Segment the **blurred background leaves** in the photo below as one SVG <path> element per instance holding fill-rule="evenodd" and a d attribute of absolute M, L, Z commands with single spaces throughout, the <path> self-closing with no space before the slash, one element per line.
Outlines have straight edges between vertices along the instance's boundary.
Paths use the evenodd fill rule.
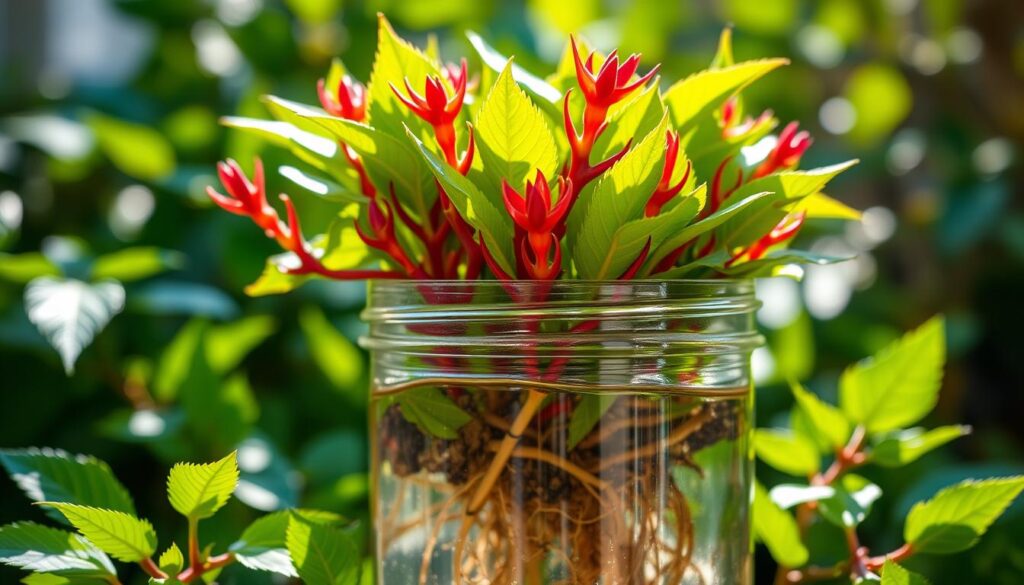
<path fill-rule="evenodd" d="M 784 120 L 799 119 L 815 136 L 807 167 L 854 157 L 863 159 L 829 194 L 866 212 L 861 224 L 825 226 L 803 234 L 817 253 L 860 256 L 845 265 L 807 267 L 803 280 L 762 281 L 759 319 L 770 343 L 755 355 L 762 427 L 787 415 L 791 402 L 785 383 L 794 378 L 833 402 L 840 368 L 884 345 L 935 312 L 947 314 L 951 362 L 933 424 L 970 423 L 973 435 L 874 482 L 906 497 L 881 499 L 864 527 L 866 545 L 892 547 L 910 502 L 964 477 L 1022 472 L 1024 396 L 1024 217 L 1019 192 L 1024 183 L 1024 3 L 1002 0 L 738 0 L 677 2 L 600 0 L 500 2 L 490 0 L 0 0 L 0 262 L 0 446 L 51 445 L 105 457 L 142 501 L 159 525 L 172 515 L 159 504 L 166 464 L 178 459 L 211 460 L 238 446 L 242 478 L 239 499 L 211 524 L 233 535 L 253 513 L 300 503 L 362 517 L 366 511 L 365 354 L 355 346 L 364 294 L 361 283 L 311 283 L 290 296 L 247 299 L 241 292 L 276 249 L 244 220 L 209 211 L 204 192 L 219 157 L 233 156 L 246 165 L 258 153 L 270 168 L 295 163 L 289 153 L 217 124 L 219 115 L 263 116 L 262 93 L 315 103 L 315 82 L 336 55 L 364 82 L 373 56 L 376 11 L 384 11 L 405 35 L 424 45 L 433 33 L 446 59 L 472 54 L 464 31 L 474 30 L 540 78 L 555 68 L 568 32 L 579 32 L 596 48 L 643 52 L 646 66 L 662 61 L 664 78 L 676 79 L 710 63 L 721 27 L 732 22 L 738 59 L 785 55 L 793 62 L 746 92 L 748 112 L 771 108 Z M 26 312 L 24 285 L 47 274 L 92 287 L 113 278 L 124 291 L 124 307 L 83 351 L 71 379 Z M 1024 514 L 1016 509 L 966 557 L 917 559 L 909 565 L 941 583 L 1014 583 L 1024 574 L 1024 551 L 1013 536 L 1024 530 Z M 313 230 L 325 203 L 271 172 L 269 189 L 291 191 Z M 0 482 L 0 522 L 30 514 L 9 482 Z M 767 555 L 757 558 L 760 581 L 771 580 Z"/>

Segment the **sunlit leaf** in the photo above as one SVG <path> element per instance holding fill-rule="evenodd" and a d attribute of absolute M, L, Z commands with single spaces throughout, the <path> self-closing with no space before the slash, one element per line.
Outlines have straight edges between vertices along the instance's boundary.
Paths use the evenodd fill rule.
<path fill-rule="evenodd" d="M 173 575 L 180 573 L 184 566 L 185 561 L 182 553 L 177 544 L 172 542 L 169 548 L 164 551 L 160 556 L 157 562 L 158 566 L 166 573 Z"/>
<path fill-rule="evenodd" d="M 331 324 L 321 310 L 311 305 L 303 309 L 299 317 L 299 322 L 307 341 L 307 345 L 315 361 L 321 370 L 336 388 L 351 394 L 362 394 L 362 388 L 357 385 L 364 373 L 363 358 L 356 346 Z"/>
<path fill-rule="evenodd" d="M 795 520 L 790 513 L 778 507 L 771 499 L 765 489 L 759 482 L 755 482 L 755 489 L 753 507 L 753 527 L 757 536 L 768 548 L 775 560 L 785 567 L 799 567 L 807 563 L 810 553 L 801 541 L 799 530 Z"/>
<path fill-rule="evenodd" d="M 157 537 L 150 523 L 123 512 L 65 503 L 47 502 L 46 505 L 54 507 L 63 514 L 72 525 L 95 546 L 117 559 L 126 562 L 136 562 L 151 556 L 156 551 Z"/>
<path fill-rule="evenodd" d="M 21 284 L 43 276 L 59 276 L 61 272 L 60 268 L 40 253 L 31 252 L 22 254 L 10 254 L 0 253 L 0 279 Z"/>
<path fill-rule="evenodd" d="M 126 174 L 139 179 L 153 180 L 165 177 L 174 171 L 176 164 L 175 154 L 170 144 L 162 134 L 152 127 L 125 121 L 101 114 L 95 113 L 89 115 L 86 120 L 96 136 L 100 148 L 113 164 Z"/>
<path fill-rule="evenodd" d="M 238 482 L 239 472 L 237 461 L 237 453 L 233 452 L 219 461 L 207 464 L 178 463 L 171 469 L 168 479 L 168 499 L 176 511 L 193 520 L 208 518 L 214 515 L 230 498 Z"/>
<path fill-rule="evenodd" d="M 835 493 L 832 497 L 821 500 L 818 504 L 819 511 L 824 518 L 838 526 L 850 528 L 859 525 L 869 513 L 872 505 L 882 494 L 881 488 L 860 476 L 850 474 L 844 476 L 833 487 Z"/>
<path fill-rule="evenodd" d="M 994 522 L 1024 489 L 1024 477 L 1018 476 L 978 481 L 970 480 L 942 490 L 931 499 L 914 505 L 906 519 L 904 529 L 904 538 L 916 552 L 925 553 L 947 554 L 961 551 L 973 546 Z"/>
<path fill-rule="evenodd" d="M 791 388 L 798 407 L 802 410 L 813 427 L 815 434 L 837 450 L 843 448 L 849 439 L 852 429 L 850 424 L 841 410 L 823 401 L 816 395 L 806 389 L 798 383 L 792 382 Z"/>
<path fill-rule="evenodd" d="M 296 513 L 292 513 L 289 518 L 286 538 L 287 548 L 299 575 L 307 585 L 355 585 L 358 581 L 361 570 L 357 546 L 349 536 L 337 528 L 312 521 Z"/>
<path fill-rule="evenodd" d="M 184 256 L 178 252 L 152 247 L 134 247 L 101 256 L 94 261 L 91 272 L 91 279 L 115 279 L 122 282 L 128 282 L 143 279 L 173 269 L 181 268 L 184 264 Z"/>
<path fill-rule="evenodd" d="M 117 574 L 109 558 L 80 535 L 30 522 L 21 522 L 0 527 L 0 563 L 29 571 L 66 576 L 106 578 Z"/>
<path fill-rule="evenodd" d="M 882 568 L 881 577 L 881 585 L 930 585 L 930 581 L 924 577 L 916 573 L 910 572 L 894 562 L 887 559 Z"/>
<path fill-rule="evenodd" d="M 759 458 L 776 469 L 795 476 L 805 476 L 818 472 L 820 465 L 820 460 L 818 452 L 814 445 L 804 437 L 783 429 L 769 429 L 761 428 L 755 430 L 754 439 L 755 452 Z"/>
<path fill-rule="evenodd" d="M 125 292 L 121 284 L 115 281 L 88 283 L 77 280 L 44 276 L 32 280 L 25 288 L 25 306 L 29 319 L 60 354 L 65 370 L 69 375 L 73 372 L 75 362 L 83 349 L 91 343 L 96 334 L 104 328 L 113 316 L 121 312 L 124 308 Z"/>
<path fill-rule="evenodd" d="M 888 467 L 899 467 L 912 462 L 931 451 L 971 432 L 971 427 L 960 425 L 951 425 L 928 430 L 919 427 L 898 431 L 885 435 L 881 439 L 870 451 L 871 461 L 880 465 Z"/>
<path fill-rule="evenodd" d="M 291 577 L 299 577 L 289 555 L 286 544 L 286 534 L 292 511 L 280 511 L 259 518 L 244 531 L 238 541 L 231 545 L 230 549 L 241 564 L 253 570 L 268 571 Z"/>
<path fill-rule="evenodd" d="M 852 421 L 863 425 L 871 432 L 884 432 L 915 423 L 931 411 L 936 402 L 941 384 L 946 348 L 943 319 L 937 316 L 870 358 L 848 368 L 841 377 L 839 395 L 842 410 Z"/>
<path fill-rule="evenodd" d="M 913 107 L 913 93 L 907 81 L 899 70 L 889 65 L 874 62 L 862 65 L 853 71 L 847 81 L 844 94 L 856 113 L 856 121 L 849 134 L 851 139 L 862 145 L 874 144 L 888 136 L 909 114 Z"/>

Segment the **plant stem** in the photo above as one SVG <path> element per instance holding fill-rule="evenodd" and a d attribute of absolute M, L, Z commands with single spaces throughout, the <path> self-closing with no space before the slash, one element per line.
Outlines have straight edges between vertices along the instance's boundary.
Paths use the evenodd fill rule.
<path fill-rule="evenodd" d="M 151 558 L 147 557 L 139 561 L 140 567 L 150 576 L 157 579 L 164 579 L 169 576 L 161 570 Z"/>
<path fill-rule="evenodd" d="M 199 548 L 198 535 L 198 519 L 192 518 L 188 518 L 188 543 L 189 569 L 203 565 Z"/>

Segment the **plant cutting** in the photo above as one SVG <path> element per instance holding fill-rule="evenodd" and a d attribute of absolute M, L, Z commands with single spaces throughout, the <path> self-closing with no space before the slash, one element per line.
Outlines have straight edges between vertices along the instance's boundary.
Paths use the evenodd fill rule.
<path fill-rule="evenodd" d="M 268 195 L 262 163 L 255 161 L 250 175 L 230 159 L 218 166 L 223 192 L 210 188 L 210 196 L 222 209 L 248 218 L 284 249 L 247 290 L 254 295 L 285 292 L 312 278 L 371 279 L 366 345 L 373 353 L 374 490 L 379 580 L 391 583 L 635 583 L 746 582 L 749 578 L 750 409 L 749 352 L 757 345 L 751 277 L 792 272 L 794 264 L 836 261 L 791 247 L 803 224 L 818 218 L 857 219 L 857 213 L 822 192 L 830 181 L 854 162 L 809 170 L 798 169 L 812 139 L 793 122 L 782 127 L 771 111 L 747 116 L 740 92 L 787 61 L 781 58 L 735 63 L 727 30 L 710 67 L 669 85 L 635 55 L 601 54 L 573 36 L 556 71 L 545 79 L 530 74 L 471 34 L 482 67 L 471 72 L 467 60 L 443 64 L 434 45 L 422 51 L 401 39 L 381 16 L 376 61 L 365 87 L 338 60 L 317 87 L 320 108 L 269 96 L 264 101 L 275 121 L 227 117 L 226 125 L 261 136 L 295 153 L 297 162 L 277 169 L 306 195 L 338 203 L 326 233 L 308 235 L 291 196 L 280 194 L 280 209 Z"/>

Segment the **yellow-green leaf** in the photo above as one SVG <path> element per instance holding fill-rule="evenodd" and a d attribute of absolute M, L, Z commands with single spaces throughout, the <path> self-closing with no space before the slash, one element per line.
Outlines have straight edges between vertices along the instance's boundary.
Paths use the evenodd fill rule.
<path fill-rule="evenodd" d="M 807 390 L 800 383 L 792 382 L 791 387 L 798 408 L 802 410 L 818 438 L 822 439 L 834 449 L 839 449 L 846 445 L 852 431 L 851 426 L 841 410 L 821 400 L 818 396 Z"/>
<path fill-rule="evenodd" d="M 740 63 L 732 66 L 698 72 L 674 84 L 665 94 L 664 99 L 671 115 L 673 124 L 681 133 L 690 129 L 698 120 L 701 114 L 718 107 L 727 99 L 754 81 L 775 69 L 789 62 L 785 59 L 766 59 Z"/>
<path fill-rule="evenodd" d="M 804 198 L 791 207 L 790 212 L 798 212 L 803 211 L 809 219 L 819 218 L 824 219 L 841 219 L 855 221 L 859 221 L 862 215 L 860 211 L 852 208 L 841 202 L 822 193 L 818 192 Z"/>
<path fill-rule="evenodd" d="M 866 427 L 869 432 L 884 432 L 916 423 L 933 409 L 940 389 L 945 358 L 944 320 L 937 316 L 872 357 L 850 367 L 844 372 L 840 380 L 839 396 L 841 408 L 849 419 Z"/>
<path fill-rule="evenodd" d="M 970 480 L 942 490 L 933 499 L 915 504 L 906 519 L 904 530 L 904 538 L 916 552 L 924 553 L 947 554 L 962 551 L 974 545 L 991 525 L 1024 489 L 1024 475 L 978 481 Z"/>
<path fill-rule="evenodd" d="M 357 548 L 351 537 L 337 528 L 329 525 L 313 521 L 298 513 L 292 513 L 289 518 L 286 538 L 287 548 L 299 575 L 307 585 L 354 585 L 358 581 L 361 567 Z"/>
<path fill-rule="evenodd" d="M 80 535 L 30 522 L 20 522 L 0 527 L 0 564 L 40 573 L 79 577 L 97 577 L 105 579 L 117 574 L 109 558 Z"/>
<path fill-rule="evenodd" d="M 755 482 L 755 490 L 753 508 L 753 525 L 756 535 L 767 547 L 776 561 L 784 567 L 793 568 L 800 567 L 808 561 L 809 553 L 806 546 L 802 543 L 796 521 L 790 513 L 782 509 L 773 502 L 765 489 L 759 482 Z"/>
<path fill-rule="evenodd" d="M 233 452 L 224 458 L 216 462 L 205 464 L 178 463 L 171 469 L 168 480 L 168 498 L 173 508 L 183 515 L 193 520 L 207 518 L 215 514 L 230 498 L 238 482 L 239 470 L 237 464 L 237 454 Z"/>
<path fill-rule="evenodd" d="M 870 453 L 871 461 L 885 467 L 898 467 L 912 462 L 931 451 L 971 432 L 971 427 L 962 425 L 951 425 L 928 430 L 918 427 L 894 432 L 883 436 L 879 442 L 872 448 Z"/>
<path fill-rule="evenodd" d="M 321 310 L 315 306 L 306 306 L 299 314 L 299 324 L 306 338 L 308 348 L 314 360 L 336 389 L 343 391 L 350 395 L 361 396 L 366 392 L 361 386 L 357 386 L 364 373 L 362 355 L 352 342 L 333 326 Z"/>
<path fill-rule="evenodd" d="M 169 548 L 162 553 L 158 560 L 158 566 L 166 573 L 173 575 L 179 574 L 184 566 L 184 557 L 178 546 L 173 541 Z"/>
<path fill-rule="evenodd" d="M 43 502 L 61 512 L 73 526 L 95 546 L 119 560 L 126 562 L 136 562 L 151 556 L 155 552 L 157 545 L 157 536 L 151 524 L 147 521 L 119 511 L 111 510 L 58 502 Z"/>
<path fill-rule="evenodd" d="M 930 581 L 921 575 L 912 572 L 905 569 L 891 560 L 886 560 L 881 573 L 881 585 L 930 585 Z"/>
<path fill-rule="evenodd" d="M 176 164 L 175 154 L 168 140 L 157 130 L 148 126 L 132 123 L 97 113 L 88 116 L 87 122 L 95 134 L 100 148 L 113 164 L 126 174 L 139 179 L 153 180 L 165 177 L 174 171 Z"/>
<path fill-rule="evenodd" d="M 796 476 L 806 476 L 816 473 L 820 467 L 820 459 L 817 449 L 809 440 L 788 430 L 760 428 L 755 430 L 754 440 L 755 452 L 761 460 L 782 472 Z"/>
<path fill-rule="evenodd" d="M 91 275 L 93 279 L 111 278 L 124 282 L 139 280 L 162 273 L 167 270 L 179 268 L 184 265 L 184 257 L 181 253 L 154 247 L 132 247 L 98 257 L 92 266 Z"/>
<path fill-rule="evenodd" d="M 478 149 L 494 198 L 499 198 L 502 180 L 507 180 L 512 187 L 521 191 L 527 180 L 533 180 L 538 169 L 551 181 L 557 173 L 557 147 L 546 118 L 513 79 L 510 59 L 483 101 L 476 118 L 476 128 Z"/>
<path fill-rule="evenodd" d="M 27 283 L 40 276 L 59 276 L 61 272 L 60 268 L 40 253 L 31 252 L 22 254 L 12 254 L 0 253 L 0 279 L 20 284 Z"/>
<path fill-rule="evenodd" d="M 440 74 L 436 63 L 432 62 L 423 52 L 398 36 L 386 18 L 381 13 L 378 17 L 378 42 L 375 59 L 368 85 L 368 96 L 369 124 L 393 137 L 400 137 L 404 132 L 404 124 L 416 129 L 423 129 L 425 123 L 400 102 L 391 89 L 390 84 L 405 92 L 404 81 L 407 77 L 413 89 L 422 95 L 424 91 L 425 79 L 429 76 L 438 76 L 446 86 L 447 82 Z"/>

